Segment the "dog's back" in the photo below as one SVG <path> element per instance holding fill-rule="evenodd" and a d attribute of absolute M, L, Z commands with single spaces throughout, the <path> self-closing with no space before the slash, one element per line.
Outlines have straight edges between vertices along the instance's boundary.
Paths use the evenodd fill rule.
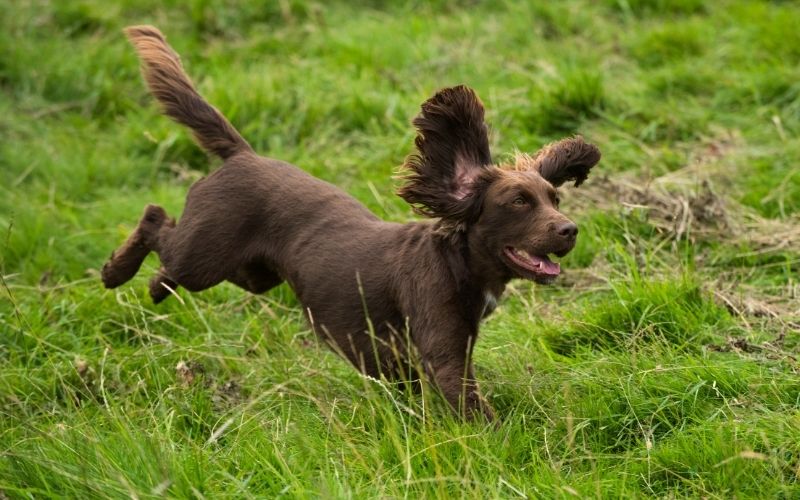
<path fill-rule="evenodd" d="M 398 317 L 391 287 L 396 270 L 404 265 L 403 259 L 419 264 L 418 260 L 399 251 L 410 228 L 380 220 L 363 205 L 336 186 L 316 178 L 288 163 L 258 156 L 224 116 L 200 96 L 185 73 L 178 56 L 155 27 L 139 26 L 124 30 L 141 56 L 144 79 L 167 115 L 191 129 L 202 148 L 225 159 L 223 166 L 190 188 L 179 224 L 169 220 L 159 207 L 149 207 L 140 225 L 129 240 L 135 253 L 119 249 L 103 270 L 107 286 L 118 286 L 131 278 L 149 249 L 157 252 L 163 267 L 151 284 L 151 293 L 157 301 L 167 296 L 166 290 L 181 286 L 197 292 L 226 280 L 258 294 L 286 279 L 292 286 L 321 334 L 343 336 L 364 331 L 366 308 L 376 320 L 373 328 L 383 331 L 388 320 L 398 332 L 403 326 L 402 317 Z M 364 304 L 366 293 L 375 304 Z M 356 361 L 354 353 L 347 356 Z"/>
<path fill-rule="evenodd" d="M 340 189 L 287 163 L 258 156 L 224 116 L 200 96 L 184 71 L 179 57 L 166 42 L 159 30 L 150 26 L 134 26 L 124 30 L 141 57 L 143 75 L 151 92 L 161 105 L 165 114 L 191 129 L 200 147 L 226 160 L 222 167 L 191 186 L 179 225 L 159 213 L 157 219 L 167 222 L 150 231 L 158 235 L 147 238 L 151 249 L 157 252 L 163 265 L 162 280 L 157 276 L 150 289 L 159 293 L 162 284 L 172 288 L 178 284 L 192 291 L 202 290 L 227 279 L 251 291 L 262 291 L 286 278 L 291 282 L 303 275 L 291 264 L 303 260 L 304 254 L 341 255 L 341 241 L 353 242 L 345 234 L 363 232 L 366 226 L 381 223 L 370 211 Z M 133 276 L 133 265 L 128 265 L 125 273 L 105 282 L 115 287 Z M 104 274 L 113 275 L 114 266 L 107 265 Z M 143 254 L 138 252 L 135 261 Z"/>

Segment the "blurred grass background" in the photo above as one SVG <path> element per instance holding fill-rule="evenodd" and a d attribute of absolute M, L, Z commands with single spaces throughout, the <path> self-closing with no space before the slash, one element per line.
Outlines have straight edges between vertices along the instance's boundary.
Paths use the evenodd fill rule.
<path fill-rule="evenodd" d="M 0 238 L 3 297 L 0 308 L 0 497 L 614 497 L 618 496 L 793 497 L 800 495 L 800 381 L 798 375 L 800 200 L 800 5 L 790 1 L 615 0 L 422 2 L 342 1 L 4 1 L 0 2 Z M 204 97 L 221 109 L 259 152 L 288 161 L 343 188 L 387 220 L 413 220 L 410 209 L 393 195 L 393 175 L 413 146 L 412 116 L 436 89 L 464 82 L 477 90 L 486 105 L 494 155 L 500 160 L 576 132 L 600 146 L 604 158 L 584 188 L 566 191 L 562 209 L 582 226 L 577 249 L 565 259 L 562 279 L 550 288 L 515 281 L 498 311 L 485 323 L 476 354 L 477 374 L 503 421 L 497 429 L 456 421 L 436 396 L 416 397 L 360 375 L 314 340 L 288 287 L 253 297 L 228 284 L 155 307 L 146 296 L 146 274 L 114 292 L 101 289 L 97 269 L 134 226 L 145 203 L 159 203 L 178 216 L 189 185 L 218 165 L 195 146 L 185 130 L 159 115 L 139 76 L 137 59 L 120 32 L 126 24 L 155 24 L 168 36 Z"/>

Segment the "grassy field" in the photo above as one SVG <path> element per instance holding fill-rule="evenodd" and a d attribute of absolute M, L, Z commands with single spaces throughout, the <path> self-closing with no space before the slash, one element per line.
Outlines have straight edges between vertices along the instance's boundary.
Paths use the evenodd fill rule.
<path fill-rule="evenodd" d="M 0 297 L 0 498 L 175 497 L 613 497 L 800 498 L 800 138 L 800 5 L 789 1 L 622 0 L 545 2 L 488 1 L 458 2 L 151 0 L 57 2 L 4 0 L 0 1 L 0 219 L 2 282 Z M 577 132 L 601 147 L 604 159 L 583 188 L 565 191 L 562 209 L 582 227 L 576 250 L 561 262 L 566 273 L 550 288 L 514 281 L 498 311 L 484 324 L 475 357 L 477 374 L 502 421 L 497 428 L 459 422 L 437 396 L 416 397 L 360 375 L 314 339 L 288 286 L 255 297 L 227 284 L 154 307 L 147 296 L 146 273 L 116 291 L 103 290 L 97 273 L 108 254 L 130 233 L 147 202 L 159 203 L 179 215 L 188 186 L 219 164 L 195 147 L 185 129 L 160 116 L 138 73 L 138 63 L 120 28 L 152 22 L 167 34 L 202 93 L 225 113 L 259 152 L 286 160 L 342 187 L 386 220 L 412 221 L 411 209 L 393 194 L 397 169 L 412 147 L 411 117 L 436 89 L 463 82 L 475 88 L 486 104 L 493 149 L 498 160 Z"/>

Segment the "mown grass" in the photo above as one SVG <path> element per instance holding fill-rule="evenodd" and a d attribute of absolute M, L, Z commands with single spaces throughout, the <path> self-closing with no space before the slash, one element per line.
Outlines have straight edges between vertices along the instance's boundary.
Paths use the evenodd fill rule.
<path fill-rule="evenodd" d="M 793 2 L 627 0 L 546 2 L 360 2 L 92 1 L 73 2 L 5 1 L 0 10 L 0 237 L 3 297 L 0 312 L 0 497 L 619 497 L 791 498 L 800 495 L 800 424 L 798 247 L 800 87 L 800 10 Z M 464 82 L 477 89 L 486 104 L 497 158 L 577 132 L 601 146 L 604 161 L 583 189 L 565 193 L 564 210 L 582 226 L 578 248 L 562 262 L 567 273 L 552 288 L 513 282 L 501 307 L 484 325 L 476 356 L 477 373 L 502 422 L 496 427 L 458 422 L 432 390 L 418 396 L 361 376 L 316 342 L 287 286 L 253 297 L 229 285 L 152 306 L 143 276 L 115 292 L 101 289 L 97 271 L 111 250 L 129 234 L 146 202 L 156 202 L 179 215 L 188 185 L 218 165 L 192 144 L 187 132 L 159 115 L 140 80 L 137 60 L 120 33 L 122 26 L 153 22 L 166 32 L 204 95 L 224 112 L 259 151 L 294 163 L 346 189 L 382 217 L 401 222 L 414 216 L 393 193 L 392 175 L 412 145 L 411 119 L 423 100 L 440 87 Z M 629 183 L 654 189 L 630 194 Z"/>

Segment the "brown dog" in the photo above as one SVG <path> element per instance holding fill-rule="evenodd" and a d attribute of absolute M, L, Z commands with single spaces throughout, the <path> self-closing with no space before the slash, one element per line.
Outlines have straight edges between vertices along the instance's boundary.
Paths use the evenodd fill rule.
<path fill-rule="evenodd" d="M 163 266 L 150 283 L 150 295 L 158 303 L 179 286 L 197 292 L 227 280 L 253 293 L 263 293 L 286 280 L 302 302 L 314 330 L 366 375 L 416 381 L 420 365 L 453 407 L 469 417 L 482 413 L 492 419 L 492 411 L 479 394 L 470 361 L 481 318 L 488 314 L 509 280 L 517 277 L 550 284 L 561 270 L 547 255 L 563 256 L 574 247 L 578 227 L 558 211 L 557 187 L 569 180 L 579 185 L 601 157 L 597 148 L 577 137 L 551 144 L 533 156 L 519 155 L 514 165 L 499 167 L 492 164 L 482 104 L 473 91 L 464 86 L 443 89 L 423 104 L 421 113 L 414 121 L 418 153 L 407 160 L 408 175 L 398 195 L 437 222 L 400 224 L 381 221 L 351 196 L 287 163 L 257 156 L 235 128 L 197 93 L 175 54 L 156 27 L 136 26 L 125 30 L 141 57 L 145 81 L 167 115 L 192 129 L 200 146 L 226 160 L 223 166 L 190 188 L 182 218 L 178 224 L 159 206 L 148 205 L 135 231 L 102 268 L 102 279 L 108 289 L 120 286 L 135 276 L 148 252 L 157 252 Z M 411 363 L 408 353 L 413 345 L 422 363 Z"/>

